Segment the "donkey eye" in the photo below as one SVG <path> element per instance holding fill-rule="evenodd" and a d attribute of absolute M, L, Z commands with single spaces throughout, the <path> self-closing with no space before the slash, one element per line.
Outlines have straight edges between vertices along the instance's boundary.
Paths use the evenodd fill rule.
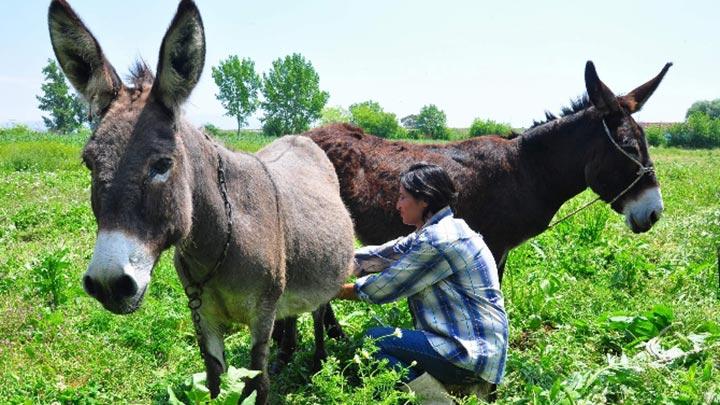
<path fill-rule="evenodd" d="M 149 176 L 152 177 L 158 175 L 164 175 L 171 168 L 172 164 L 172 160 L 169 158 L 162 158 L 151 165 Z"/>

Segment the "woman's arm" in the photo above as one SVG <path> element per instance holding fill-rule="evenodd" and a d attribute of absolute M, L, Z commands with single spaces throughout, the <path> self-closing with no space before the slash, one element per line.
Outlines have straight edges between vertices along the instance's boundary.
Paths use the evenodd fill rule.
<path fill-rule="evenodd" d="M 355 284 L 356 294 L 362 300 L 380 304 L 389 302 L 413 295 L 427 287 L 451 275 L 453 270 L 449 263 L 437 249 L 427 240 L 418 241 L 399 259 L 382 272 L 359 278 Z"/>
<path fill-rule="evenodd" d="M 412 234 L 407 236 L 398 238 L 376 246 L 365 246 L 355 250 L 355 264 L 353 272 L 354 276 L 363 276 L 372 273 L 380 272 L 389 266 L 402 256 L 409 247 L 416 236 Z"/>

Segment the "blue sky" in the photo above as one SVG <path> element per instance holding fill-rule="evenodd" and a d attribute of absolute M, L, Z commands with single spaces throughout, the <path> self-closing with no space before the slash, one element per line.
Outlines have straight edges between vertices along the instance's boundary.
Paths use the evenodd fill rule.
<path fill-rule="evenodd" d="M 601 79 L 618 94 L 627 92 L 654 76 L 669 60 L 675 64 L 637 119 L 641 121 L 680 121 L 693 101 L 720 98 L 720 1 L 545 1 L 374 1 L 353 2 L 331 1 L 266 1 L 262 2 L 197 0 L 206 27 L 207 57 L 202 78 L 184 109 L 188 118 L 198 125 L 209 122 L 225 128 L 234 128 L 234 119 L 226 116 L 215 96 L 216 88 L 210 75 L 210 67 L 232 54 L 253 59 L 259 72 L 266 72 L 274 59 L 297 51 L 311 61 L 321 78 L 321 88 L 330 92 L 329 105 L 347 105 L 372 98 L 399 118 L 419 111 L 423 105 L 433 103 L 446 112 L 450 127 L 468 127 L 474 117 L 491 118 L 521 128 L 542 117 L 545 110 L 556 112 L 584 90 L 583 72 L 586 59 L 594 61 Z M 0 124 L 41 121 L 35 95 L 40 94 L 41 69 L 53 54 L 47 30 L 46 12 L 49 1 L 5 1 L 0 20 Z M 93 32 L 116 70 L 123 75 L 135 59 L 141 56 L 154 68 L 161 39 L 176 9 L 176 0 L 112 1 L 70 0 L 72 6 Z M 258 114 L 250 122 L 250 127 L 259 127 Z"/>

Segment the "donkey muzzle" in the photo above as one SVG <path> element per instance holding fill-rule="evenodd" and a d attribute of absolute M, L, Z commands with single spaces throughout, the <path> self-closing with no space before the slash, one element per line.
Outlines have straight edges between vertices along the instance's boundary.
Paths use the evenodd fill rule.
<path fill-rule="evenodd" d="M 139 307 L 150 279 L 151 273 L 155 258 L 151 250 L 137 238 L 120 231 L 99 231 L 92 260 L 82 280 L 84 289 L 88 294 L 96 299 L 107 309 L 114 313 L 123 314 L 132 312 Z"/>

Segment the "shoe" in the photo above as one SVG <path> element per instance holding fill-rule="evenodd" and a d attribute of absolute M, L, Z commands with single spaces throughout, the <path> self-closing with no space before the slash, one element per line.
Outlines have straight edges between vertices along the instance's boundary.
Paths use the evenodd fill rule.
<path fill-rule="evenodd" d="M 426 372 L 421 375 L 407 384 L 408 390 L 415 393 L 419 400 L 418 403 L 424 405 L 452 405 L 455 403 L 443 384 Z"/>
<path fill-rule="evenodd" d="M 477 396 L 477 398 L 487 402 L 494 402 L 494 396 L 495 386 L 485 381 L 481 381 L 475 384 L 449 385 L 446 386 L 447 391 L 452 395 L 459 398 L 462 398 L 473 395 Z"/>

